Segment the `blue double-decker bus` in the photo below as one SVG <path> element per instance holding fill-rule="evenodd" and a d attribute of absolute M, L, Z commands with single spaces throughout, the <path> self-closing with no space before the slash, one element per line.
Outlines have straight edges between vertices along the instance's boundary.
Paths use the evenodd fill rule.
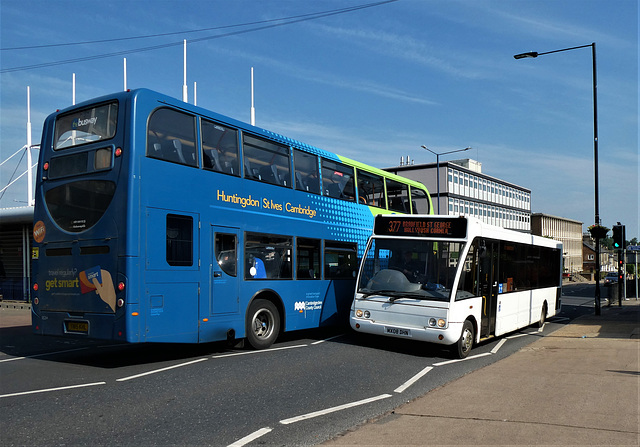
<path fill-rule="evenodd" d="M 421 184 L 145 89 L 104 96 L 51 114 L 44 122 L 38 170 L 34 224 L 32 321 L 34 333 L 136 342 L 176 342 L 191 343 L 245 339 L 255 348 L 270 347 L 280 332 L 317 327 L 348 320 L 358 264 L 377 213 L 431 213 L 432 207 L 427 189 Z"/>

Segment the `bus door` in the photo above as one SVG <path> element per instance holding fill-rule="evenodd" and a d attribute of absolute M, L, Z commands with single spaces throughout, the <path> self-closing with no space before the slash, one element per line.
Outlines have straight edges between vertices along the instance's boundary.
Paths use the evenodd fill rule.
<path fill-rule="evenodd" d="M 480 291 L 482 298 L 481 325 L 480 334 L 481 338 L 487 337 L 495 332 L 496 317 L 497 311 L 497 303 L 498 285 L 497 281 L 498 275 L 497 269 L 498 265 L 498 242 L 485 240 L 481 242 L 479 250 L 479 281 Z"/>
<path fill-rule="evenodd" d="M 238 228 L 211 226 L 212 254 L 212 261 L 209 267 L 209 276 L 210 294 L 207 309 L 211 316 L 216 316 L 224 314 L 237 314 L 239 310 L 239 255 L 238 251 L 240 230 Z M 201 306 L 201 313 L 205 310 Z"/>

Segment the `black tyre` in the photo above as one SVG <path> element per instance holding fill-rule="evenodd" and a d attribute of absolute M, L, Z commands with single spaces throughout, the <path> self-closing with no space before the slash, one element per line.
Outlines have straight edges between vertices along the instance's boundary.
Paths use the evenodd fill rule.
<path fill-rule="evenodd" d="M 541 314 L 540 318 L 537 324 L 538 329 L 539 328 L 543 327 L 546 320 L 547 310 L 547 306 L 546 302 L 545 302 L 542 307 Z"/>
<path fill-rule="evenodd" d="M 270 301 L 262 299 L 256 299 L 251 304 L 247 313 L 246 330 L 246 338 L 250 345 L 255 349 L 264 349 L 270 347 L 278 337 L 280 329 L 280 316 L 275 305 Z"/>
<path fill-rule="evenodd" d="M 475 332 L 474 327 L 471 321 L 466 320 L 463 326 L 462 332 L 459 340 L 454 346 L 454 353 L 458 358 L 463 359 L 467 357 L 473 346 L 475 339 Z"/>

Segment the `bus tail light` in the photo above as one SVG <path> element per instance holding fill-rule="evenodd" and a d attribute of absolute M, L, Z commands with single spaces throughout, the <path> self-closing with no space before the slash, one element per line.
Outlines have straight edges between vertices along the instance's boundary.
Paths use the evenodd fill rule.
<path fill-rule="evenodd" d="M 37 297 L 35 297 L 33 301 L 34 304 L 37 305 L 39 304 L 39 298 Z"/>
<path fill-rule="evenodd" d="M 43 170 L 46 171 L 48 171 L 49 167 L 49 162 L 45 162 L 43 166 Z"/>
<path fill-rule="evenodd" d="M 119 307 L 123 307 L 124 305 L 124 299 L 121 298 L 117 300 L 117 306 Z"/>
<path fill-rule="evenodd" d="M 120 157 L 121 156 L 123 151 L 122 148 L 119 147 L 115 149 L 115 155 L 116 157 Z"/>
<path fill-rule="evenodd" d="M 121 281 L 121 282 L 118 283 L 118 289 L 119 291 L 123 291 L 125 288 L 125 283 Z"/>
<path fill-rule="evenodd" d="M 38 291 L 39 285 L 38 287 L 38 283 L 34 283 L 33 285 L 33 289 L 34 291 Z"/>

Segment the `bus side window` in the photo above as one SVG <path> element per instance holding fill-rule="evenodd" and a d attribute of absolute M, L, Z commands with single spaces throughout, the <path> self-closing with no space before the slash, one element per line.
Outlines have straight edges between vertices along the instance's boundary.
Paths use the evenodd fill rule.
<path fill-rule="evenodd" d="M 355 201 L 354 172 L 352 167 L 339 163 L 324 159 L 322 159 L 322 183 L 323 195 L 349 201 Z"/>
<path fill-rule="evenodd" d="M 193 266 L 193 218 L 188 216 L 168 214 L 166 218 L 166 260 L 169 265 L 174 266 Z"/>
<path fill-rule="evenodd" d="M 199 166 L 195 146 L 195 117 L 181 112 L 166 108 L 161 108 L 152 113 L 149 119 L 147 137 L 147 157 L 154 158 L 195 167 Z"/>
<path fill-rule="evenodd" d="M 318 158 L 317 156 L 294 149 L 293 153 L 294 157 L 294 167 L 295 189 L 316 194 L 320 193 Z"/>
<path fill-rule="evenodd" d="M 202 120 L 202 136 L 203 168 L 209 170 L 239 176 L 240 174 L 238 167 L 238 131 L 216 123 Z"/>
<path fill-rule="evenodd" d="M 270 141 L 261 139 L 245 134 L 243 137 L 243 151 L 244 159 L 245 177 L 263 182 L 291 188 L 291 177 L 289 147 Z"/>
<path fill-rule="evenodd" d="M 357 244 L 353 243 L 330 241 L 325 241 L 324 258 L 324 275 L 325 279 L 355 279 L 358 267 L 357 252 Z"/>
<path fill-rule="evenodd" d="M 297 238 L 296 249 L 296 279 L 320 279 L 320 259 L 321 247 L 320 240 L 314 239 Z"/>
<path fill-rule="evenodd" d="M 246 233 L 245 240 L 245 279 L 292 279 L 292 237 L 288 236 L 282 236 L 254 233 Z"/>
<path fill-rule="evenodd" d="M 386 179 L 388 203 L 388 210 L 404 213 L 410 213 L 408 199 L 409 201 L 408 187 L 407 185 L 390 179 Z"/>
<path fill-rule="evenodd" d="M 369 173 L 358 169 L 357 172 L 358 194 L 358 202 L 361 204 L 382 208 L 386 208 L 386 203 L 384 189 L 384 178 L 381 176 Z"/>
<path fill-rule="evenodd" d="M 230 276 L 235 277 L 237 276 L 237 243 L 235 234 L 217 233 L 215 235 L 215 240 L 214 244 L 216 261 L 223 272 Z"/>
<path fill-rule="evenodd" d="M 411 186 L 410 190 L 411 194 L 412 208 L 412 214 L 429 214 L 430 212 L 429 200 L 425 191 Z"/>

